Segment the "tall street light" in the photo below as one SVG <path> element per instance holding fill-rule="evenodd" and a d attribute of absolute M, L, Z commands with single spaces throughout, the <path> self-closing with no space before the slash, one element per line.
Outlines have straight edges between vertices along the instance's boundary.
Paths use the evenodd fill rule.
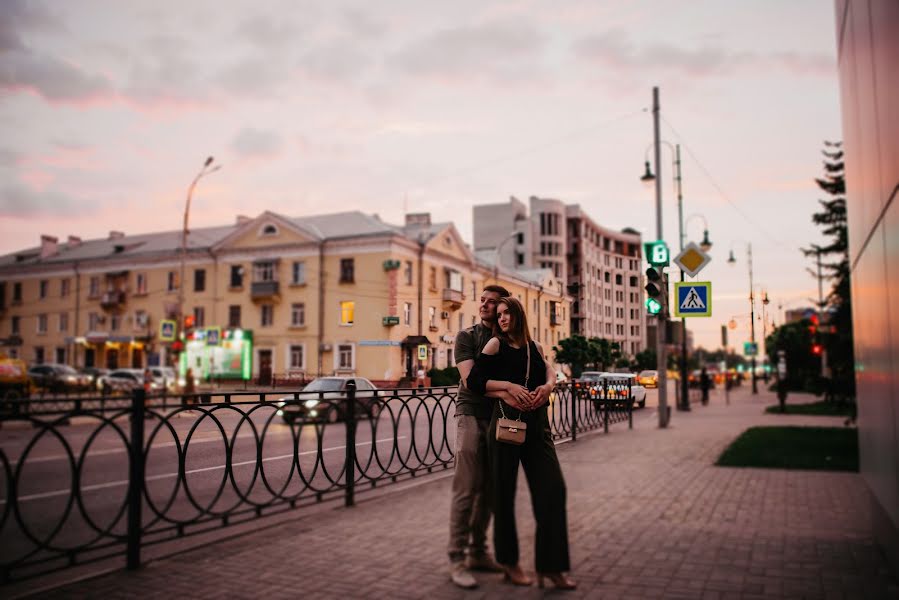
<path fill-rule="evenodd" d="M 758 394 L 756 371 L 756 356 L 757 352 L 756 348 L 755 329 L 754 302 L 753 268 L 752 263 L 752 248 L 751 243 L 747 242 L 747 250 L 750 292 L 749 296 L 750 306 L 750 320 L 751 342 L 754 351 L 751 357 L 751 366 L 752 394 Z M 732 249 L 727 262 L 730 264 L 736 264 L 736 259 Z"/>
<path fill-rule="evenodd" d="M 501 240 L 496 247 L 494 259 L 494 280 L 498 285 L 498 275 L 500 259 L 502 249 L 507 242 L 512 239 L 518 236 L 522 232 L 517 231 L 513 231 Z"/>
<path fill-rule="evenodd" d="M 221 165 L 212 166 L 214 158 L 209 156 L 191 183 L 188 190 L 183 220 L 180 254 L 180 272 L 178 302 L 178 309 L 179 331 L 183 328 L 184 319 L 185 285 L 186 285 L 185 278 L 186 258 L 189 214 L 192 196 L 197 184 L 201 178 L 220 169 Z"/>

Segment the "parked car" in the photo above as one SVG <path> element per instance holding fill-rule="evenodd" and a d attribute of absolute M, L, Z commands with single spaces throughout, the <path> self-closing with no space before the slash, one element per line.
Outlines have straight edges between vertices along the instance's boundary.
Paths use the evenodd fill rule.
<path fill-rule="evenodd" d="M 56 393 L 84 391 L 90 388 L 91 382 L 90 377 L 77 371 L 68 365 L 51 363 L 35 365 L 27 371 L 35 386 L 41 389 Z"/>
<path fill-rule="evenodd" d="M 174 392 L 178 389 L 179 385 L 178 377 L 173 367 L 150 366 L 152 367 L 148 367 L 153 377 L 153 380 L 158 390 L 162 390 L 164 389 L 170 392 Z"/>
<path fill-rule="evenodd" d="M 658 370 L 645 370 L 640 372 L 637 378 L 637 383 L 638 383 L 646 388 L 658 388 Z"/>
<path fill-rule="evenodd" d="M 140 369 L 126 368 L 128 369 L 116 369 L 101 378 L 101 387 L 104 393 L 129 393 L 144 386 L 144 371 Z M 161 389 L 155 382 L 151 382 L 149 391 L 154 392 Z"/>
<path fill-rule="evenodd" d="M 90 390 L 101 390 L 101 378 L 109 373 L 109 369 L 94 367 L 81 367 L 79 372 L 90 377 Z"/>
<path fill-rule="evenodd" d="M 305 419 L 311 421 L 332 423 L 345 419 L 345 401 L 347 383 L 352 379 L 356 384 L 356 418 L 377 417 L 380 407 L 377 402 L 378 390 L 368 379 L 361 377 L 331 376 L 313 379 L 298 395 L 298 400 L 293 396 L 283 397 L 277 401 L 278 413 L 288 425 L 299 419 Z"/>

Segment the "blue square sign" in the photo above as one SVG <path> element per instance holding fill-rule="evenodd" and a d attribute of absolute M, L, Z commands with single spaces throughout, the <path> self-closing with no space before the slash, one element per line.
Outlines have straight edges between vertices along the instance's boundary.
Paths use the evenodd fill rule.
<path fill-rule="evenodd" d="M 711 282 L 675 282 L 675 317 L 710 317 L 712 313 L 711 310 Z"/>

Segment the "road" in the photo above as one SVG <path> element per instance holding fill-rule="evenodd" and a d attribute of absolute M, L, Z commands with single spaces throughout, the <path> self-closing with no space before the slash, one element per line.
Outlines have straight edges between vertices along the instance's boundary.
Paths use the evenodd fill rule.
<path fill-rule="evenodd" d="M 240 505 L 267 504 L 279 498 L 311 499 L 342 484 L 346 450 L 346 424 L 285 425 L 274 404 L 237 406 L 206 405 L 190 410 L 169 410 L 145 422 L 147 500 L 144 507 L 144 528 L 157 528 L 167 525 L 159 517 L 185 524 L 205 514 L 219 514 Z M 6 428 L 0 431 L 0 450 L 17 488 L 16 514 L 11 516 L 6 472 L 0 484 L 0 511 L 6 515 L 0 534 L 5 541 L 0 550 L 0 563 L 33 549 L 37 543 L 52 539 L 54 546 L 72 547 L 96 538 L 98 530 L 124 535 L 127 515 L 129 419 L 125 415 L 111 421 L 82 416 L 69 425 L 46 429 Z M 402 472 L 408 467 L 439 466 L 452 458 L 450 443 L 454 437 L 451 403 L 446 399 L 390 399 L 376 420 L 360 420 L 356 431 L 357 482 L 360 470 L 372 479 Z"/>

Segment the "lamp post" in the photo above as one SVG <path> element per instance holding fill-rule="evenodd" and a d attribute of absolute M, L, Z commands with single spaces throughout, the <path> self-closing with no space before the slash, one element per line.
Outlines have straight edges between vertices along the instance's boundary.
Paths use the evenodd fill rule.
<path fill-rule="evenodd" d="M 220 169 L 221 165 L 212 166 L 214 158 L 209 156 L 191 183 L 188 189 L 183 221 L 180 252 L 180 269 L 178 301 L 178 314 L 179 330 L 183 331 L 183 325 L 184 321 L 183 317 L 185 297 L 185 278 L 186 260 L 189 214 L 192 196 L 197 184 L 201 178 Z"/>
<path fill-rule="evenodd" d="M 496 284 L 498 284 L 498 274 L 501 251 L 504 245 L 510 240 L 518 236 L 520 232 L 514 231 L 501 240 L 496 247 L 494 259 L 494 279 Z"/>
<path fill-rule="evenodd" d="M 750 304 L 750 322 L 751 342 L 755 351 L 755 341 L 754 292 L 753 276 L 752 255 L 752 248 L 751 243 L 747 242 L 747 252 L 750 290 L 749 298 Z M 751 357 L 752 394 L 755 395 L 758 393 L 757 387 L 756 368 L 756 350 Z M 730 264 L 735 264 L 736 260 L 732 249 L 727 262 Z"/>

